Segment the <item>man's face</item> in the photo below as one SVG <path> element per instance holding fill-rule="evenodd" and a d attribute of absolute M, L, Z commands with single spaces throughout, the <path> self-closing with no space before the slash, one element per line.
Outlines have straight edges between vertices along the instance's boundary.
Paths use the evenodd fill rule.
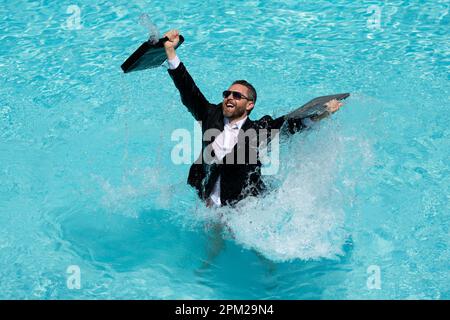
<path fill-rule="evenodd" d="M 233 84 L 235 85 L 230 86 L 228 90 L 238 92 L 244 96 L 240 99 L 235 99 L 232 93 L 223 99 L 222 108 L 224 116 L 232 119 L 236 119 L 241 117 L 249 111 L 254 107 L 254 102 L 243 97 L 249 98 L 249 92 L 248 88 L 242 85 L 238 84 Z"/>

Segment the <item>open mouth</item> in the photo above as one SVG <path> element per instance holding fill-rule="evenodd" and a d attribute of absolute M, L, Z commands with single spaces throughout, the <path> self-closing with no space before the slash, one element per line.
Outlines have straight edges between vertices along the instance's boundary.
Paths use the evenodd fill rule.
<path fill-rule="evenodd" d="M 234 108 L 235 106 L 231 103 L 227 103 L 226 106 L 228 108 Z"/>

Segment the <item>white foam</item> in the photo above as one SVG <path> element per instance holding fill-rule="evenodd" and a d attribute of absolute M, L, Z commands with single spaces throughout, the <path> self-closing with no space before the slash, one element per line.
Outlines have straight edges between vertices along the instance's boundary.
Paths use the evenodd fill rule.
<path fill-rule="evenodd" d="M 235 241 L 248 248 L 254 249 L 273 261 L 287 261 L 295 259 L 310 260 L 325 259 L 334 259 L 343 254 L 343 246 L 348 235 L 345 229 L 344 201 L 348 201 L 347 195 L 356 184 L 347 182 L 337 185 L 338 179 L 342 178 L 341 171 L 345 166 L 343 162 L 349 156 L 345 149 L 351 146 L 354 153 L 355 138 L 339 137 L 334 131 L 333 125 L 294 137 L 282 148 L 280 173 L 275 177 L 267 177 L 266 181 L 275 180 L 276 187 L 265 197 L 244 199 L 236 209 L 220 208 L 224 220 L 231 230 Z M 359 149 L 365 158 L 368 144 L 362 144 L 366 147 Z M 355 172 L 359 169 L 354 167 Z"/>

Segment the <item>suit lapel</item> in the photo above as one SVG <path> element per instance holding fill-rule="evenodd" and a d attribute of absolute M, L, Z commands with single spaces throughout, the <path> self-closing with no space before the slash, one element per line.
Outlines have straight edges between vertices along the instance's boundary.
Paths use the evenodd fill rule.
<path fill-rule="evenodd" d="M 244 123 L 241 128 L 241 130 L 245 132 L 247 130 L 252 127 L 253 127 L 253 121 L 251 120 L 247 117 L 246 121 Z M 241 134 L 242 134 L 242 132 L 238 133 Z"/>
<path fill-rule="evenodd" d="M 247 118 L 241 128 L 238 135 L 238 141 L 241 141 L 242 137 L 243 139 L 243 134 L 249 129 L 253 128 L 254 124 L 254 122 L 247 117 Z M 234 147 L 232 152 L 236 155 L 241 151 L 237 151 L 244 147 L 239 143 L 237 143 Z M 247 150 L 247 147 L 245 147 L 245 150 Z M 248 143 L 244 143 L 245 145 Z"/>
<path fill-rule="evenodd" d="M 222 110 L 221 104 L 218 104 L 214 115 L 213 120 L 208 127 L 210 128 L 214 128 L 219 130 L 222 132 L 224 129 L 224 118 Z"/>

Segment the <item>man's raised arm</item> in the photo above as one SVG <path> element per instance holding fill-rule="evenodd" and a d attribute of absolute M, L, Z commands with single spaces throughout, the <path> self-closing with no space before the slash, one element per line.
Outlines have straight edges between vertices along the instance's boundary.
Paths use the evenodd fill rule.
<path fill-rule="evenodd" d="M 169 74 L 173 80 L 176 87 L 179 90 L 182 102 L 188 109 L 197 121 L 202 121 L 206 118 L 207 110 L 210 104 L 198 88 L 182 62 L 181 62 L 176 54 L 175 48 L 179 42 L 179 30 L 171 30 L 164 35 L 170 40 L 164 43 L 166 53 L 169 65 Z"/>

